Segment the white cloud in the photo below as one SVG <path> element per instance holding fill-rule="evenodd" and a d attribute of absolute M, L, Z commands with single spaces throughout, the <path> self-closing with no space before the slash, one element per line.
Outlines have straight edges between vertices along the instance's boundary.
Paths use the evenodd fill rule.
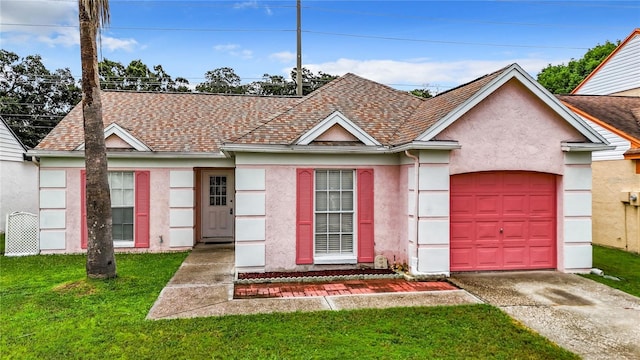
<path fill-rule="evenodd" d="M 2 39 L 8 43 L 15 43 L 36 42 L 45 44 L 52 47 L 61 46 L 67 47 L 79 45 L 78 15 L 77 2 L 73 1 L 13 1 L 3 2 L 0 14 L 0 21 L 3 25 L 0 31 Z M 122 49 L 130 51 L 139 43 L 133 39 L 119 39 L 103 35 L 102 39 L 103 43 L 111 51 Z"/>
<path fill-rule="evenodd" d="M 517 63 L 526 71 L 534 75 L 550 63 L 556 63 L 560 61 L 537 58 L 530 58 L 499 60 L 470 60 L 446 62 L 428 61 L 421 59 L 415 59 L 411 61 L 385 60 L 361 60 L 341 58 L 335 61 L 315 64 L 304 64 L 305 67 L 314 72 L 322 71 L 329 74 L 340 75 L 350 72 L 371 80 L 397 87 L 405 86 L 411 88 L 426 86 L 435 87 L 437 91 L 443 91 L 447 89 L 473 80 L 481 76 L 488 74 L 512 63 Z"/>
<path fill-rule="evenodd" d="M 296 54 L 288 51 L 284 51 L 280 52 L 269 54 L 269 58 L 283 63 L 288 63 L 295 60 L 297 56 Z"/>
<path fill-rule="evenodd" d="M 30 25 L 57 24 L 78 25 L 77 6 L 77 2 L 69 1 L 10 1 L 3 2 L 0 14 L 0 21 L 3 26 L 3 31 L 28 30 L 33 32 L 44 31 L 48 32 L 51 29 L 45 27 L 38 29 L 28 29 L 28 26 L 20 26 L 4 25 L 5 24 L 19 24 Z"/>
<path fill-rule="evenodd" d="M 221 44 L 213 46 L 214 50 L 228 54 L 235 57 L 239 57 L 243 59 L 251 59 L 253 56 L 253 51 L 248 49 L 242 49 L 241 45 L 235 44 Z"/>
<path fill-rule="evenodd" d="M 250 0 L 252 1 L 247 1 L 236 3 L 232 6 L 236 9 L 248 9 L 246 8 L 255 9 L 264 9 L 266 15 L 272 15 L 272 11 L 268 5 L 260 5 L 257 0 Z"/>
<path fill-rule="evenodd" d="M 120 39 L 102 35 L 101 42 L 103 47 L 112 52 L 118 50 L 133 51 L 138 44 L 138 42 L 134 39 Z"/>

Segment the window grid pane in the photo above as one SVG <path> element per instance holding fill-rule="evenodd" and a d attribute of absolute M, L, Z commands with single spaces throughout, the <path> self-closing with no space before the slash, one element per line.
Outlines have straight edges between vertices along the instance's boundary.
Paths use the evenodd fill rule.
<path fill-rule="evenodd" d="M 134 172 L 112 171 L 108 175 L 110 189 L 112 212 L 112 239 L 115 241 L 134 241 L 134 203 L 135 199 L 134 192 Z"/>
<path fill-rule="evenodd" d="M 227 202 L 227 185 L 226 187 L 227 177 L 225 176 L 210 176 L 209 195 L 210 200 L 209 203 L 212 206 L 226 206 Z"/>
<path fill-rule="evenodd" d="M 315 255 L 329 255 L 352 254 L 354 250 L 353 241 L 353 223 L 354 213 L 353 209 L 354 197 L 354 170 L 316 170 L 315 183 Z"/>

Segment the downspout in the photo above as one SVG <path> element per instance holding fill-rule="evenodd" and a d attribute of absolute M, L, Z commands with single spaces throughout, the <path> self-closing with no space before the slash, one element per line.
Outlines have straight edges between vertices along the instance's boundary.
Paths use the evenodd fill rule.
<path fill-rule="evenodd" d="M 418 214 L 419 210 L 419 158 L 408 151 L 410 150 L 405 150 L 405 155 L 410 158 L 414 160 L 414 218 L 415 244 L 417 250 L 418 244 L 418 237 L 419 231 L 418 226 L 419 222 L 419 218 Z M 408 258 L 409 262 L 411 262 L 411 258 Z"/>

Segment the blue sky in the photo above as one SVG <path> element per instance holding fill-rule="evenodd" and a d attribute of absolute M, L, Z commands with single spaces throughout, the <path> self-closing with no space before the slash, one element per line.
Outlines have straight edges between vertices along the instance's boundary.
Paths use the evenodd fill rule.
<path fill-rule="evenodd" d="M 559 64 L 582 56 L 587 49 L 607 41 L 622 40 L 640 25 L 640 1 L 316 1 L 302 0 L 303 66 L 313 70 L 339 75 L 349 72 L 402 89 L 429 87 L 434 92 L 442 91 L 516 62 L 534 76 L 547 64 Z M 265 73 L 287 76 L 295 64 L 296 40 L 296 0 L 278 1 L 183 1 L 111 0 L 111 24 L 102 34 L 101 56 L 125 64 L 138 58 L 150 66 L 161 64 L 172 77 L 184 77 L 194 84 L 203 80 L 206 71 L 221 67 L 232 67 L 245 83 L 257 80 Z M 0 0 L 0 46 L 21 55 L 40 54 L 49 70 L 68 67 L 76 77 L 81 77 L 77 22 L 77 0 Z"/>

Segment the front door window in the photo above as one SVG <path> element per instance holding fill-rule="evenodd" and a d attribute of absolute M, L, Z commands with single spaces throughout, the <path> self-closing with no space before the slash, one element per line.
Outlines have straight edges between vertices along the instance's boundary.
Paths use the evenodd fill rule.
<path fill-rule="evenodd" d="M 211 176 L 209 183 L 209 204 L 212 206 L 227 206 L 227 176 Z"/>

